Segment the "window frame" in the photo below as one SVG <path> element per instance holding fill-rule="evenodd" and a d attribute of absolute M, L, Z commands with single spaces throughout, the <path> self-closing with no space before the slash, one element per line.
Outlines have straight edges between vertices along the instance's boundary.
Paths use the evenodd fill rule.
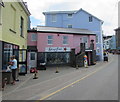
<path fill-rule="evenodd" d="M 93 16 L 89 15 L 89 22 L 93 22 Z"/>
<path fill-rule="evenodd" d="M 47 45 L 53 45 L 53 35 L 49 35 L 47 36 Z M 51 36 L 51 38 L 48 38 L 49 37 Z M 51 41 L 51 43 L 48 42 Z"/>
<path fill-rule="evenodd" d="M 72 25 L 73 24 L 68 24 L 67 27 L 69 28 L 73 28 Z M 72 27 L 69 27 L 70 26 Z"/>
<path fill-rule="evenodd" d="M 85 48 L 88 49 L 88 45 L 89 41 L 88 43 L 88 38 L 89 37 L 85 36 L 83 37 L 82 38 L 82 43 L 85 43 Z M 87 42 L 86 44 L 84 38 L 87 38 Z"/>
<path fill-rule="evenodd" d="M 20 36 L 24 38 L 24 19 L 21 15 L 20 20 Z"/>
<path fill-rule="evenodd" d="M 68 45 L 68 36 L 63 36 L 63 43 L 62 41 L 63 45 Z M 66 38 L 65 39 L 65 37 L 66 37 Z M 67 43 L 64 43 L 65 42 Z"/>
<path fill-rule="evenodd" d="M 56 22 L 57 20 L 57 15 L 56 14 L 52 14 L 51 17 L 51 22 Z"/>
<path fill-rule="evenodd" d="M 37 34 L 33 33 L 31 35 L 31 41 L 37 41 Z M 34 36 L 34 37 L 33 38 L 33 36 Z"/>
<path fill-rule="evenodd" d="M 73 16 L 73 14 L 72 13 L 68 13 L 67 16 L 68 18 L 72 18 Z M 69 16 L 70 15 L 72 16 Z"/>

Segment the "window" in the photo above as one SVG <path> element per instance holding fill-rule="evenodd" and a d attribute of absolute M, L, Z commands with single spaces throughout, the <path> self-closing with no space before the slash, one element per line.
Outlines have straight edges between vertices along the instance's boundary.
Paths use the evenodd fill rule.
<path fill-rule="evenodd" d="M 89 22 L 92 22 L 93 21 L 93 17 L 91 16 L 89 16 Z"/>
<path fill-rule="evenodd" d="M 96 43 L 99 43 L 99 38 L 97 34 L 96 37 Z"/>
<path fill-rule="evenodd" d="M 68 28 L 72 28 L 72 25 L 70 24 L 69 23 Z"/>
<path fill-rule="evenodd" d="M 68 44 L 68 36 L 63 36 L 63 44 Z"/>
<path fill-rule="evenodd" d="M 51 16 L 51 20 L 52 22 L 56 22 L 56 14 L 52 14 Z"/>
<path fill-rule="evenodd" d="M 31 41 L 37 41 L 37 34 L 32 34 L 31 37 Z"/>
<path fill-rule="evenodd" d="M 2 7 L 0 5 L 0 25 L 2 25 L 2 12 L 1 11 Z"/>
<path fill-rule="evenodd" d="M 53 43 L 53 37 L 54 36 L 50 35 L 48 37 L 48 45 L 52 45 Z"/>
<path fill-rule="evenodd" d="M 12 4 L 11 7 L 11 11 L 10 9 L 11 14 L 10 18 L 12 20 L 10 20 L 11 22 L 10 27 L 11 25 L 10 30 L 11 28 L 14 32 L 15 31 L 16 23 L 16 10 Z"/>
<path fill-rule="evenodd" d="M 20 36 L 23 37 L 25 37 L 23 35 L 23 31 L 24 21 L 23 17 L 21 17 L 20 24 Z"/>
<path fill-rule="evenodd" d="M 72 14 L 68 14 L 68 18 L 72 18 Z"/>
<path fill-rule="evenodd" d="M 30 53 L 30 60 L 35 60 L 35 53 Z"/>
<path fill-rule="evenodd" d="M 88 46 L 88 37 L 83 37 L 82 39 L 82 43 L 85 43 L 85 47 L 87 50 Z"/>

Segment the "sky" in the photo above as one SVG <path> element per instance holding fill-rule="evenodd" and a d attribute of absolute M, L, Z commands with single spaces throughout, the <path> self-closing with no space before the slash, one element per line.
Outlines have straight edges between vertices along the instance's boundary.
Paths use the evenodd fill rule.
<path fill-rule="evenodd" d="M 115 34 L 114 28 L 115 30 L 118 26 L 118 4 L 119 0 L 24 0 L 22 1 L 27 2 L 28 8 L 31 14 L 30 19 L 31 17 L 31 28 L 36 27 L 38 25 L 45 25 L 45 15 L 44 17 L 43 12 L 48 11 L 65 11 L 78 10 L 82 8 L 83 9 L 91 14 L 95 16 L 105 22 L 103 23 L 102 27 L 103 33 L 105 35 L 111 35 Z"/>

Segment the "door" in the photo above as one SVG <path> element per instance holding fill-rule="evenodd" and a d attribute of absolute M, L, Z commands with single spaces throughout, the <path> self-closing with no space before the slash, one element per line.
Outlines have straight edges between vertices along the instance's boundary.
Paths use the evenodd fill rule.
<path fill-rule="evenodd" d="M 29 52 L 29 68 L 36 67 L 37 67 L 37 53 L 35 52 Z"/>

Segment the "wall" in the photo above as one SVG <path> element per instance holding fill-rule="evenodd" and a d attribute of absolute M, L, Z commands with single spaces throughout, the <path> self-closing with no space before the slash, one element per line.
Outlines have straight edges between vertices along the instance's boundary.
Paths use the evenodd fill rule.
<path fill-rule="evenodd" d="M 2 41 L 0 41 L 0 72 L 2 68 Z"/>
<path fill-rule="evenodd" d="M 2 28 L 2 35 L 3 33 L 2 39 L 3 41 L 15 44 L 20 46 L 20 48 L 23 48 L 24 45 L 24 48 L 27 48 L 27 36 L 28 20 L 28 16 L 22 7 L 18 2 L 5 2 L 5 4 L 4 2 L 5 6 L 6 7 L 2 8 L 2 14 L 3 20 L 2 18 L 3 22 L 2 20 L 3 23 Z M 21 16 L 23 17 L 24 21 L 24 28 L 23 32 L 24 34 L 24 38 L 20 36 L 20 20 Z M 15 9 L 15 13 L 11 8 L 12 7 Z M 13 32 L 9 30 L 10 29 L 14 30 L 13 31 Z M 10 12 L 14 12 L 14 16 L 12 13 Z M 17 33 L 14 33 L 15 32 Z"/>
<path fill-rule="evenodd" d="M 38 34 L 35 32 L 29 32 L 28 34 L 27 41 L 27 45 L 33 46 L 37 46 L 37 41 L 31 41 L 31 38 L 32 34 Z"/>
<path fill-rule="evenodd" d="M 99 56 L 102 56 L 98 59 L 101 60 L 103 60 L 103 46 L 102 31 L 102 22 L 96 18 L 94 16 L 93 18 L 93 22 L 89 22 L 89 14 L 85 12 L 82 10 L 80 10 L 80 11 L 72 15 L 74 16 L 72 18 L 68 18 L 67 15 L 68 14 L 57 14 L 57 21 L 55 22 L 51 22 L 51 17 L 50 13 L 49 15 L 45 15 L 47 16 L 46 19 L 46 26 L 60 27 L 64 27 L 66 28 L 68 24 L 72 24 L 73 26 L 73 28 L 81 28 L 90 30 L 94 32 L 98 35 L 99 39 L 99 41 L 96 45 L 97 49 L 98 49 L 96 54 Z"/>
<path fill-rule="evenodd" d="M 68 47 L 72 48 L 73 46 L 73 35 L 63 34 L 59 34 L 59 37 L 58 34 L 50 33 L 38 33 L 38 37 L 36 38 L 38 38 L 37 42 L 37 46 L 38 52 L 45 52 L 45 47 Z M 53 35 L 53 45 L 48 45 L 47 42 L 47 36 L 49 35 Z M 63 45 L 62 42 L 63 35 L 64 36 L 68 36 L 68 44 L 67 45 Z"/>
<path fill-rule="evenodd" d="M 45 52 L 45 47 L 70 47 L 71 49 L 75 48 L 75 52 L 76 54 L 79 53 L 80 49 L 80 43 L 83 42 L 79 39 L 85 36 L 88 36 L 88 47 L 90 47 L 91 40 L 94 40 L 94 46 L 95 44 L 94 49 L 95 51 L 96 49 L 96 44 L 95 37 L 96 39 L 95 35 L 88 35 L 90 36 L 86 35 L 80 35 L 66 34 L 59 34 L 58 36 L 58 33 L 39 33 L 41 32 L 36 33 L 37 35 L 37 42 L 35 41 L 31 41 L 31 35 L 35 32 L 31 33 L 33 32 L 29 32 L 28 35 L 28 46 L 37 46 L 37 47 L 38 52 Z M 53 45 L 48 45 L 47 42 L 48 41 L 47 38 L 48 35 L 53 35 Z M 67 45 L 63 45 L 62 40 L 63 42 L 63 36 L 68 36 L 68 43 Z"/>

